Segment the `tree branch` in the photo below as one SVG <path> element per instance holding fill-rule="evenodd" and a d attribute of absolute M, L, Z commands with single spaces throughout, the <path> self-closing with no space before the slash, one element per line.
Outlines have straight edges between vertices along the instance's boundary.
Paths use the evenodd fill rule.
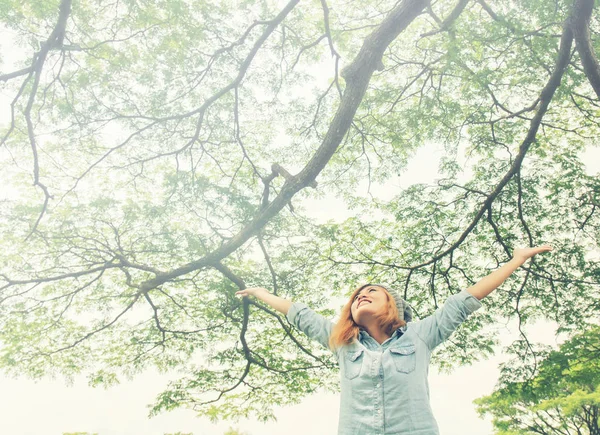
<path fill-rule="evenodd" d="M 256 215 L 254 219 L 237 234 L 221 246 L 201 259 L 189 263 L 141 284 L 142 291 L 153 289 L 174 278 L 217 263 L 240 247 L 263 227 L 288 203 L 295 194 L 312 183 L 327 164 L 341 143 L 351 124 L 355 113 L 363 98 L 373 73 L 381 61 L 383 53 L 392 41 L 419 15 L 426 5 L 427 0 L 405 0 L 394 8 L 381 24 L 367 37 L 355 60 L 341 73 L 348 83 L 340 104 L 321 145 L 310 160 L 298 174 L 288 179 L 275 199 Z"/>
<path fill-rule="evenodd" d="M 573 38 L 573 33 L 568 21 L 564 23 L 559 50 L 559 54 L 553 72 L 545 86 L 542 90 L 539 97 L 539 104 L 535 115 L 530 122 L 530 127 L 525 138 L 519 147 L 519 151 L 509 170 L 492 191 L 481 206 L 475 217 L 469 225 L 454 244 L 444 251 L 425 262 L 413 267 L 418 268 L 426 266 L 435 262 L 457 248 L 464 241 L 474 228 L 506 185 L 519 170 L 527 152 L 534 141 L 543 117 L 546 113 L 554 93 L 559 86 L 563 75 L 571 56 L 571 49 Z"/>
<path fill-rule="evenodd" d="M 452 24 L 460 15 L 470 0 L 460 0 L 456 6 L 446 18 L 440 24 L 439 28 L 425 33 L 420 36 L 425 37 L 434 35 L 441 32 L 448 30 Z"/>
<path fill-rule="evenodd" d="M 597 96 L 600 98 L 600 66 L 592 45 L 591 40 L 589 25 L 594 4 L 594 0 L 576 0 L 573 5 L 573 13 L 572 28 L 576 43 L 576 47 L 581 59 L 585 73 Z"/>
<path fill-rule="evenodd" d="M 59 16 L 56 25 L 47 40 L 42 44 L 39 52 L 34 55 L 31 66 L 18 71 L 0 76 L 0 80 L 6 81 L 11 78 L 27 74 L 28 76 L 25 80 L 17 96 L 19 98 L 25 85 L 33 74 L 33 83 L 29 95 L 28 101 L 24 111 L 28 136 L 33 156 L 33 164 L 34 186 L 38 186 L 44 192 L 44 200 L 41 212 L 25 239 L 26 240 L 35 232 L 42 218 L 47 210 L 48 204 L 51 197 L 47 186 L 40 181 L 38 150 L 31 113 L 36 97 L 41 77 L 42 70 L 49 51 L 62 46 L 66 29 L 67 20 L 71 12 L 71 0 L 62 0 L 59 7 Z M 14 110 L 12 113 L 13 118 L 11 128 L 1 141 L 4 143 L 14 128 Z"/>

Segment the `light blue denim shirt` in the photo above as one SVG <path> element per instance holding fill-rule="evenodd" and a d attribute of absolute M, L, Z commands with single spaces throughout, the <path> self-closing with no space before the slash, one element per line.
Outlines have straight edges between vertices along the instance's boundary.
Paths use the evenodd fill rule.
<path fill-rule="evenodd" d="M 366 331 L 361 331 L 357 342 L 337 348 L 336 355 L 340 367 L 341 389 L 341 399 L 338 435 L 439 435 L 439 430 L 430 406 L 429 388 L 427 379 L 430 359 L 433 349 L 449 337 L 456 328 L 473 312 L 482 306 L 478 300 L 464 290 L 447 299 L 444 305 L 433 314 L 419 321 L 409 323 L 396 331 L 390 338 L 380 345 Z M 301 303 L 293 303 L 287 315 L 288 320 L 309 337 L 327 347 L 333 324 Z"/>

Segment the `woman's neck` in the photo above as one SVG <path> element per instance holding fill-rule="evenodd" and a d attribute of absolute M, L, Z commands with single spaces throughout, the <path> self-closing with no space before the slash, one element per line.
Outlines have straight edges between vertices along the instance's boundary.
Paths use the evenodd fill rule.
<path fill-rule="evenodd" d="M 363 326 L 363 329 L 376 341 L 380 344 L 380 345 L 391 337 L 391 336 L 384 331 L 379 324 L 375 322 L 371 322 L 371 323 Z"/>

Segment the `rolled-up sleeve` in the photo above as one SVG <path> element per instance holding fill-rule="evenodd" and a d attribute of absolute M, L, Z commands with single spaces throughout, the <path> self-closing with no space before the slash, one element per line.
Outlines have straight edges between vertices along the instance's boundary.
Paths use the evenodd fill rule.
<path fill-rule="evenodd" d="M 432 350 L 448 338 L 460 324 L 464 322 L 470 314 L 479 309 L 482 305 L 480 301 L 465 290 L 453 295 L 448 298 L 442 307 L 436 310 L 434 314 L 414 323 L 415 332 L 428 346 Z"/>
<path fill-rule="evenodd" d="M 286 317 L 289 321 L 310 338 L 317 341 L 325 347 L 329 348 L 328 342 L 333 327 L 333 323 L 322 316 L 316 313 L 303 303 L 294 302 L 289 309 Z"/>

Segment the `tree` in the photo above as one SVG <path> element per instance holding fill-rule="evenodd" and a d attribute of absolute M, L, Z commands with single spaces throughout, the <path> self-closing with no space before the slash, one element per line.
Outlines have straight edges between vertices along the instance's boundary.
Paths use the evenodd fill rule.
<path fill-rule="evenodd" d="M 594 327 L 583 333 L 576 335 L 561 345 L 558 350 L 549 351 L 535 368 L 529 367 L 527 371 L 535 371 L 534 376 L 523 379 L 514 373 L 522 372 L 522 363 L 518 363 L 520 371 L 509 365 L 503 367 L 501 383 L 491 395 L 477 399 L 476 404 L 481 415 L 492 414 L 497 434 L 561 434 L 594 435 L 600 433 L 600 327 Z"/>
<path fill-rule="evenodd" d="M 560 320 L 559 333 L 585 326 L 600 308 L 598 259 L 600 182 L 587 171 L 581 155 L 598 135 L 597 20 L 590 0 L 557 0 L 550 9 L 545 1 L 426 0 L 282 3 L 271 0 L 238 2 L 185 0 L 98 2 L 8 0 L 0 4 L 0 20 L 15 38 L 14 63 L 5 53 L 1 80 L 9 114 L 2 133 L 2 173 L 9 174 L 1 207 L 0 364 L 5 370 L 34 377 L 87 373 L 91 385 L 110 385 L 152 366 L 185 373 L 155 400 L 153 412 L 187 406 L 214 419 L 253 415 L 272 419 L 272 405 L 294 403 L 318 389 L 336 389 L 335 360 L 296 333 L 282 317 L 254 301 L 238 301 L 233 293 L 247 284 L 267 286 L 333 317 L 331 301 L 363 282 L 376 279 L 399 287 L 421 317 L 432 311 L 444 299 L 507 259 L 513 247 L 551 241 L 556 251 L 551 258 L 538 258 L 486 302 L 486 312 L 476 315 L 437 356 L 441 368 L 471 361 L 494 351 L 495 334 L 487 325 L 499 318 L 517 318 L 524 335 L 510 349 L 526 359 L 535 350 L 525 334 L 527 321 L 540 317 Z M 396 181 L 417 149 L 435 142 L 444 150 L 437 184 L 408 186 L 390 199 L 379 192 Z M 355 214 L 345 221 L 320 224 L 307 217 L 306 202 L 327 195 L 341 197 Z"/>

